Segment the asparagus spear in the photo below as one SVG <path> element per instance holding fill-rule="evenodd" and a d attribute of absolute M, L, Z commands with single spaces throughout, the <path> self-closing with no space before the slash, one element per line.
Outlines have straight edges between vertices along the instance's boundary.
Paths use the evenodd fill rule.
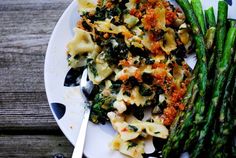
<path fill-rule="evenodd" d="M 227 11 L 228 11 L 226 2 L 220 1 L 219 0 L 218 8 L 219 6 L 218 11 L 219 11 L 218 16 L 217 35 L 216 44 L 221 45 L 221 47 L 216 47 L 217 54 L 218 58 L 221 57 L 221 56 L 219 55 L 223 53 L 219 53 L 223 50 L 223 44 L 225 37 L 225 33 L 226 26 L 218 25 L 225 23 L 227 17 Z M 189 138 L 186 140 L 184 148 L 186 150 L 193 144 L 195 139 L 199 136 L 199 124 L 200 126 L 202 122 L 204 117 L 205 107 L 200 104 L 197 104 L 196 102 L 196 113 L 194 121 L 194 127 L 190 130 L 189 134 Z M 210 66 L 213 66 L 214 60 L 215 59 L 210 59 Z M 211 81 L 208 81 L 208 88 L 210 90 L 209 88 L 213 88 L 211 86 Z M 214 76 L 214 74 L 208 74 Z M 214 53 L 212 55 L 214 58 Z M 212 67 L 208 67 L 211 69 L 212 69 Z M 210 73 L 211 73 L 211 71 L 207 72 Z M 218 61 L 220 59 L 217 59 L 217 60 Z M 223 21 L 224 19 L 225 21 Z"/>
<path fill-rule="evenodd" d="M 208 50 L 212 49 L 215 37 L 216 29 L 215 27 L 210 27 L 207 31 L 205 37 L 206 49 Z"/>
<path fill-rule="evenodd" d="M 228 7 L 227 3 L 224 1 L 219 1 L 218 6 L 218 20 L 216 36 L 216 51 L 217 53 L 216 58 L 216 63 L 219 63 L 221 59 L 223 50 L 224 42 L 226 34 L 226 23 L 227 19 Z M 202 122 L 204 110 L 204 108 L 203 106 L 199 114 L 197 111 L 195 118 L 195 123 L 198 124 Z M 201 108 L 199 104 L 199 107 L 196 103 L 197 108 Z"/>
<path fill-rule="evenodd" d="M 202 34 L 205 34 L 206 32 L 206 27 L 205 20 L 202 8 L 202 5 L 200 0 L 192 0 L 191 2 L 193 10 L 196 16 L 202 32 Z"/>
<path fill-rule="evenodd" d="M 204 99 L 206 87 L 207 73 L 206 58 L 205 49 L 205 45 L 203 36 L 200 31 L 198 21 L 188 0 L 176 0 L 183 10 L 184 11 L 188 21 L 190 24 L 194 34 L 194 38 L 196 46 L 196 51 L 199 67 L 198 83 L 199 91 L 199 95 L 202 97 L 198 97 L 197 104 L 201 106 L 204 106 Z M 184 121 L 179 129 L 176 133 L 179 133 L 169 137 L 169 142 L 170 140 L 169 144 L 172 144 L 172 147 L 168 146 L 164 146 L 163 152 L 163 156 L 165 157 L 169 157 L 172 153 L 170 152 L 176 150 L 178 153 L 177 149 L 181 146 L 179 146 L 180 142 L 184 139 L 187 132 L 187 131 L 192 124 L 192 120 L 194 113 L 190 110 L 186 112 L 184 117 Z"/>
<path fill-rule="evenodd" d="M 224 1 L 219 1 L 218 6 L 218 15 L 217 22 L 216 39 L 216 53 L 217 53 L 215 58 L 217 63 L 221 60 L 223 49 L 224 44 L 226 35 L 226 27 L 228 8 L 228 4 Z"/>
<path fill-rule="evenodd" d="M 236 20 L 230 20 L 230 27 L 236 27 Z"/>
<path fill-rule="evenodd" d="M 231 149 L 232 157 L 236 157 L 236 146 L 234 136 L 235 138 L 236 128 L 236 107 L 235 109 L 236 101 L 236 96 L 235 98 L 236 94 L 236 77 L 235 80 L 233 91 L 231 98 L 231 104 L 233 108 L 233 124 L 232 122 L 233 127 L 233 131 L 231 137 L 232 139 L 233 137 L 233 141 L 231 141 Z"/>
<path fill-rule="evenodd" d="M 219 117 L 218 122 L 216 122 L 218 127 L 220 127 L 219 131 L 218 132 L 217 127 L 213 132 L 212 140 L 211 142 L 211 146 L 214 146 L 211 151 L 211 155 L 214 157 L 227 142 L 227 139 L 230 133 L 228 132 L 231 131 L 231 125 L 230 127 L 232 117 L 231 114 L 230 108 L 231 96 L 233 89 L 235 77 L 236 69 L 235 61 L 234 63 L 230 64 L 232 65 L 228 76 L 227 81 L 225 88 L 225 92 L 222 99 L 222 103 L 221 104 Z M 235 56 L 236 58 L 236 55 Z"/>
<path fill-rule="evenodd" d="M 186 105 L 186 111 L 190 112 L 192 109 L 196 96 L 198 92 L 197 80 L 196 75 L 198 74 L 198 70 L 199 64 L 196 64 L 196 66 L 193 72 L 193 76 L 192 80 L 188 86 L 188 88 L 184 98 L 182 101 L 183 104 Z M 171 150 L 171 146 L 172 140 L 177 131 L 177 127 L 181 125 L 183 123 L 182 119 L 185 117 L 185 113 L 184 111 L 180 111 L 176 117 L 175 120 L 172 124 L 170 128 L 170 133 L 169 138 L 167 142 L 164 146 L 163 149 L 163 153 L 167 153 Z"/>
<path fill-rule="evenodd" d="M 186 93 L 183 99 L 182 98 L 182 103 L 187 107 L 185 108 L 190 109 L 192 108 L 191 106 L 187 106 L 188 103 L 191 99 L 192 101 L 193 93 L 196 91 L 193 89 L 197 89 L 195 88 L 196 83 L 197 79 L 196 81 L 196 76 L 198 73 L 198 65 L 197 63 L 195 69 L 194 67 L 193 75 L 192 79 L 188 86 Z M 184 112 L 182 111 L 181 110 L 177 116 L 176 116 L 175 120 L 170 127 L 170 135 L 172 135 L 172 133 L 175 133 L 176 129 L 179 124 L 181 119 L 183 116 Z"/>
<path fill-rule="evenodd" d="M 210 9 L 205 10 L 205 15 L 206 21 L 208 28 L 215 27 L 216 26 L 216 22 L 215 18 L 214 9 L 213 7 L 208 8 Z"/>
<path fill-rule="evenodd" d="M 230 62 L 231 60 L 232 49 L 235 43 L 236 33 L 236 28 L 233 28 L 231 27 L 228 32 L 227 37 L 225 44 L 223 56 L 219 62 L 217 62 L 217 67 L 213 90 L 213 93 L 208 111 L 205 120 L 206 118 L 206 122 L 203 128 L 200 132 L 200 136 L 199 137 L 198 142 L 195 147 L 195 149 L 191 154 L 191 158 L 195 158 L 198 157 L 202 150 L 205 142 L 205 138 L 209 131 L 211 126 L 212 126 L 214 120 L 215 114 L 216 109 L 219 102 L 219 99 L 222 92 L 222 88 L 226 79 L 225 77 L 228 71 Z"/>
<path fill-rule="evenodd" d="M 218 54 L 213 53 L 210 58 L 209 61 L 209 65 L 208 69 L 214 69 L 214 60 L 216 59 L 218 63 L 220 59 L 223 51 L 223 47 L 226 34 L 226 26 L 228 11 L 228 7 L 227 3 L 223 1 L 219 1 L 218 6 L 218 15 L 217 20 L 216 37 L 216 51 L 214 51 Z M 206 17 L 210 17 L 211 20 L 207 20 L 208 22 L 213 20 L 212 24 L 208 24 L 210 25 L 214 25 L 215 27 L 214 19 L 213 21 L 214 15 L 214 10 L 210 8 L 211 9 L 206 12 Z M 213 13 L 210 13 L 211 12 Z"/>

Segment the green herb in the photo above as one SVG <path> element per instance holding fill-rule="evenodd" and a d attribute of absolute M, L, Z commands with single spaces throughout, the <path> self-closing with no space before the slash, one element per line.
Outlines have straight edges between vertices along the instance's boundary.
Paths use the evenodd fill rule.
<path fill-rule="evenodd" d="M 155 62 L 156 61 L 149 58 L 146 58 L 145 64 L 150 65 L 154 64 Z"/>
<path fill-rule="evenodd" d="M 125 43 L 124 38 L 121 34 L 120 37 L 112 37 L 102 42 L 101 45 L 102 46 L 104 47 L 105 56 L 105 60 L 110 64 L 108 65 L 118 65 L 119 61 L 127 58 L 128 50 L 128 48 L 126 44 Z"/>
<path fill-rule="evenodd" d="M 117 94 L 120 90 L 121 84 L 122 86 L 122 81 L 118 80 L 114 82 L 113 81 L 111 88 L 112 93 L 116 93 Z"/>
<path fill-rule="evenodd" d="M 136 142 L 133 142 L 129 141 L 129 144 L 127 149 L 129 150 L 129 149 L 138 145 Z"/>
<path fill-rule="evenodd" d="M 86 21 L 82 21 L 82 24 L 84 28 L 90 32 L 91 30 L 92 32 L 92 28 L 88 25 Z"/>
<path fill-rule="evenodd" d="M 151 96 L 153 93 L 151 89 L 150 88 L 146 88 L 144 85 L 140 85 L 139 88 L 139 93 L 143 96 Z"/>
<path fill-rule="evenodd" d="M 91 113 L 90 120 L 95 123 L 100 123 L 104 124 L 108 119 L 107 116 L 107 112 L 111 111 L 113 110 L 113 106 L 112 105 L 114 101 L 111 97 L 104 97 L 103 95 L 99 94 L 97 94 L 94 99 L 93 103 L 92 104 L 92 109 Z"/>
<path fill-rule="evenodd" d="M 131 95 L 131 93 L 127 91 L 126 91 L 122 94 L 127 96 L 130 97 Z"/>
<path fill-rule="evenodd" d="M 133 76 L 129 77 L 130 78 L 126 81 L 125 85 L 127 86 L 130 86 L 131 88 L 135 88 L 134 87 L 139 85 L 138 81 L 137 80 L 134 76 Z"/>
<path fill-rule="evenodd" d="M 132 125 L 128 125 L 128 128 L 133 131 L 136 132 L 138 131 L 138 128 L 136 126 Z"/>
<path fill-rule="evenodd" d="M 98 76 L 98 73 L 96 68 L 96 64 L 92 61 L 93 62 L 89 62 L 88 65 L 89 70 L 91 71 L 94 76 Z"/>
<path fill-rule="evenodd" d="M 144 72 L 142 75 L 142 79 L 144 83 L 151 85 L 152 84 L 154 79 L 152 75 L 148 73 Z"/>

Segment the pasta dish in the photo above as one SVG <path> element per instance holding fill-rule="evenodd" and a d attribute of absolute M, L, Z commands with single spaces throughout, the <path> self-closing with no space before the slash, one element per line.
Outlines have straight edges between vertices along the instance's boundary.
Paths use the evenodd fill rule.
<path fill-rule="evenodd" d="M 75 69 L 81 67 L 88 67 L 88 77 L 96 86 L 92 100 L 92 109 L 90 119 L 94 124 L 110 122 L 117 133 L 111 144 L 111 148 L 131 157 L 140 158 L 144 152 L 145 140 L 150 137 L 157 137 L 165 140 L 169 134 L 169 128 L 176 116 L 178 112 L 184 110 L 185 106 L 181 101 L 186 92 L 188 84 L 191 79 L 191 70 L 184 59 L 193 47 L 192 42 L 191 30 L 185 22 L 185 16 L 181 9 L 176 7 L 166 0 L 98 0 L 96 4 L 91 0 L 78 0 L 79 12 L 81 17 L 74 29 L 75 36 L 68 44 L 67 49 L 68 62 L 69 66 Z"/>

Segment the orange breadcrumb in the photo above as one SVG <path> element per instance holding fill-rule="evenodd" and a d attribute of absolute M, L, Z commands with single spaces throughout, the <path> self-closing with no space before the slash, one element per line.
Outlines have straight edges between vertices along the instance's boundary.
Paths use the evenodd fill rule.
<path fill-rule="evenodd" d="M 122 60 L 120 60 L 118 65 L 119 65 L 123 66 L 128 67 L 131 65 L 130 61 L 128 61 L 124 59 Z"/>
<path fill-rule="evenodd" d="M 119 79 L 123 81 L 125 81 L 130 77 L 126 74 L 122 75 L 121 75 Z"/>
<path fill-rule="evenodd" d="M 153 28 L 156 28 L 157 24 L 158 15 L 156 14 L 155 9 L 149 9 L 145 12 L 147 13 L 143 16 L 143 21 L 144 29 L 149 31 Z"/>
<path fill-rule="evenodd" d="M 171 125 L 171 124 L 175 118 L 177 113 L 177 111 L 173 106 L 169 106 L 171 107 L 166 107 L 168 108 L 164 109 L 164 125 Z"/>
<path fill-rule="evenodd" d="M 133 7 L 130 11 L 130 15 L 132 15 L 140 19 L 142 18 L 142 14 L 141 11 L 134 8 Z"/>
<path fill-rule="evenodd" d="M 160 55 L 165 53 L 164 52 L 161 47 L 159 42 L 157 41 L 158 42 L 153 42 L 151 45 L 151 52 L 156 55 Z"/>
<path fill-rule="evenodd" d="M 154 63 L 152 66 L 153 69 L 160 68 L 164 68 L 162 69 L 166 68 L 166 64 L 162 63 Z"/>
<path fill-rule="evenodd" d="M 167 11 L 166 14 L 166 25 L 171 25 L 177 18 L 177 16 L 176 12 L 171 11 Z"/>
<path fill-rule="evenodd" d="M 141 72 L 138 68 L 138 70 L 136 70 L 134 76 L 137 80 L 141 82 L 142 80 Z"/>

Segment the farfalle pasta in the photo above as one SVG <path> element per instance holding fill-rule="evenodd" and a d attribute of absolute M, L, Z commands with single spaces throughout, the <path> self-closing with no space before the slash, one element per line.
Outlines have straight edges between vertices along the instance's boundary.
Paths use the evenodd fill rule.
<path fill-rule="evenodd" d="M 145 140 L 149 137 L 157 137 L 165 140 L 169 134 L 168 129 L 175 117 L 178 111 L 184 110 L 184 106 L 181 102 L 186 90 L 191 77 L 190 69 L 184 59 L 189 51 L 192 49 L 192 41 L 188 27 L 185 21 L 184 15 L 179 8 L 175 8 L 172 4 L 165 0 L 98 0 L 98 2 L 78 0 L 79 10 L 81 17 L 75 29 L 75 37 L 68 43 L 68 63 L 72 68 L 87 67 L 89 79 L 95 84 L 95 88 L 92 99 L 92 109 L 90 119 L 93 123 L 105 123 L 110 122 L 112 127 L 118 132 L 111 144 L 111 148 L 131 157 L 137 158 L 141 158 L 144 151 Z M 144 119 L 144 112 L 147 111 L 149 119 Z"/>

